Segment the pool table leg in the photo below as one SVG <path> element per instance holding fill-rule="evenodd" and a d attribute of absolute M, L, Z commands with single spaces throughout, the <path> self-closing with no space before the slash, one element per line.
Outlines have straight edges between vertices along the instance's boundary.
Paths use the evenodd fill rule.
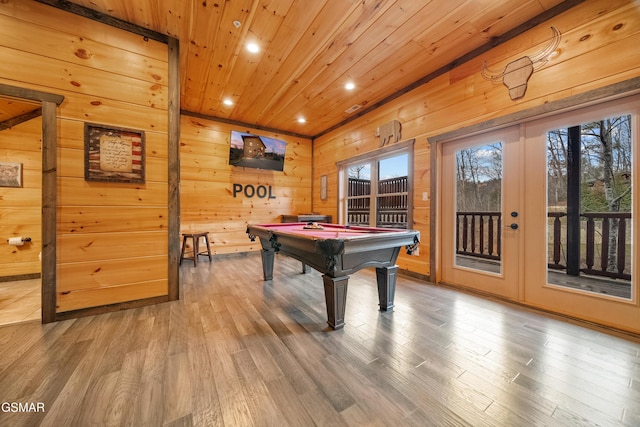
<path fill-rule="evenodd" d="M 272 280 L 273 276 L 274 261 L 275 251 L 263 249 L 261 253 L 262 257 L 263 275 L 265 281 Z"/>
<path fill-rule="evenodd" d="M 394 306 L 394 299 L 398 266 L 394 266 L 390 267 L 384 267 L 376 268 L 377 283 L 378 289 L 380 311 L 392 311 Z"/>
<path fill-rule="evenodd" d="M 336 277 L 331 277 L 325 274 L 323 276 L 328 322 L 330 327 L 335 330 L 344 327 L 345 308 L 346 304 L 348 276 Z"/>

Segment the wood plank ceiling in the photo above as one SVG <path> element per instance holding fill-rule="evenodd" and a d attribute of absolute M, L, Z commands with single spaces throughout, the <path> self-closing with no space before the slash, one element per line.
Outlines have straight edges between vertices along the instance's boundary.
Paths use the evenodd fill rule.
<path fill-rule="evenodd" d="M 76 4 L 180 40 L 181 60 L 181 110 L 309 136 L 316 136 L 385 101 L 472 51 L 502 38 L 515 28 L 532 25 L 577 1 L 544 0 L 171 0 L 72 0 Z M 261 49 L 253 54 L 245 46 L 251 41 Z M 349 81 L 356 85 L 351 91 L 344 88 Z M 355 105 L 361 106 L 354 113 L 345 112 Z M 231 100 L 233 105 L 224 105 L 225 98 Z M 298 118 L 305 118 L 307 123 L 299 123 Z"/>
<path fill-rule="evenodd" d="M 11 128 L 23 122 L 39 116 L 41 115 L 41 109 L 40 104 L 12 98 L 8 97 L 0 97 L 0 131 Z"/>

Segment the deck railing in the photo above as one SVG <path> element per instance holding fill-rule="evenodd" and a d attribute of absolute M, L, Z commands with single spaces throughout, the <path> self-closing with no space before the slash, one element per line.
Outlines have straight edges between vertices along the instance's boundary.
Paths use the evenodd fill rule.
<path fill-rule="evenodd" d="M 456 252 L 459 254 L 488 259 L 501 260 L 501 212 L 475 212 L 457 212 L 457 231 Z"/>
<path fill-rule="evenodd" d="M 621 213 L 602 212 L 598 213 L 581 213 L 581 235 L 583 241 L 580 246 L 581 272 L 588 274 L 626 280 L 631 280 L 629 260 L 631 213 Z M 497 260 L 501 260 L 501 238 L 502 224 L 500 212 L 457 212 L 457 233 L 456 250 L 458 254 L 481 258 Z M 550 250 L 548 268 L 558 270 L 567 270 L 566 255 L 567 249 L 564 234 L 566 230 L 566 212 L 548 212 L 549 224 L 549 242 Z M 610 246 L 610 234 L 612 225 L 617 234 L 614 265 L 613 269 L 609 260 Z M 595 257 L 599 249 L 599 256 Z"/>
<path fill-rule="evenodd" d="M 376 202 L 376 227 L 391 228 L 406 228 L 408 215 L 408 180 L 406 176 L 404 177 L 395 177 L 379 181 Z M 371 185 L 369 180 L 353 178 L 349 178 L 348 182 L 349 190 L 349 197 L 347 207 L 347 220 L 349 225 L 371 225 L 370 218 L 370 205 Z"/>
<path fill-rule="evenodd" d="M 599 213 L 581 213 L 582 221 L 581 220 L 582 235 L 585 241 L 581 248 L 581 263 L 580 270 L 586 274 L 627 280 L 631 280 L 630 267 L 627 263 L 629 256 L 627 248 L 630 244 L 631 212 L 601 212 Z M 566 228 L 566 213 L 560 212 L 548 212 L 548 219 L 553 218 L 551 244 L 553 256 L 548 265 L 552 269 L 566 270 L 567 266 L 562 254 L 567 252 L 561 236 Z M 615 257 L 612 267 L 609 260 L 610 246 L 610 234 L 613 229 L 617 234 L 615 241 Z M 596 260 L 596 250 L 599 246 L 600 250 L 598 259 Z"/>

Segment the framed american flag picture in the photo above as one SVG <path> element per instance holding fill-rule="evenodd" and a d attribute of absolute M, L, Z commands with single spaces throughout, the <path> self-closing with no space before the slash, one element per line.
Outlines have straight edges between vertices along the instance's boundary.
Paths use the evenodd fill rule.
<path fill-rule="evenodd" d="M 145 183 L 145 135 L 144 131 L 128 129 L 91 123 L 85 123 L 85 181 L 100 181 L 134 183 Z"/>

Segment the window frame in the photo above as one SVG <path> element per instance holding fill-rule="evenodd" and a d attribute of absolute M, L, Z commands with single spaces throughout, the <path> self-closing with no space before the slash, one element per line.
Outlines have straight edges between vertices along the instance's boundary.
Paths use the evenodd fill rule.
<path fill-rule="evenodd" d="M 375 179 L 377 183 L 378 177 L 378 162 L 385 159 L 405 154 L 407 154 L 407 229 L 413 229 L 413 214 L 414 206 L 413 193 L 414 147 L 415 139 L 410 139 L 369 152 L 340 161 L 336 163 L 338 174 L 338 222 L 341 224 L 346 224 L 347 218 L 348 182 L 348 168 L 360 164 L 367 163 L 371 163 L 371 174 Z M 373 179 L 369 196 L 370 200 L 370 223 L 376 221 L 377 198 L 378 196 L 377 185 L 373 185 Z M 376 225 L 369 225 L 373 227 Z"/>

